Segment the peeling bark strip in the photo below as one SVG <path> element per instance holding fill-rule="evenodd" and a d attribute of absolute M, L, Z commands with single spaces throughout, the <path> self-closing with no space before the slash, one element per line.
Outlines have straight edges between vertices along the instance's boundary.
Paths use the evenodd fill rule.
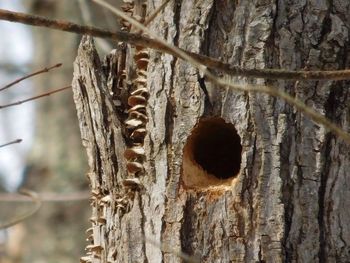
<path fill-rule="evenodd" d="M 119 86 L 124 65 L 127 73 L 133 75 L 134 64 L 132 54 L 122 55 L 123 46 L 112 52 L 102 64 L 99 59 L 90 38 L 84 37 L 78 52 L 73 83 L 74 97 L 77 107 L 83 143 L 87 150 L 90 168 L 88 175 L 92 190 L 92 228 L 87 231 L 89 242 L 87 254 L 82 260 L 88 262 L 182 262 L 176 253 L 153 245 L 160 244 L 204 262 L 348 262 L 350 257 L 350 189 L 349 184 L 350 146 L 311 122 L 283 101 L 261 94 L 245 94 L 219 89 L 202 79 L 198 71 L 184 62 L 166 54 L 150 52 L 147 85 L 149 97 L 146 109 L 149 120 L 146 126 L 148 133 L 144 141 L 145 157 L 144 167 L 146 175 L 135 181 L 127 180 L 127 170 L 123 155 L 127 142 L 125 127 L 128 87 Z M 149 27 L 173 44 L 196 53 L 202 52 L 235 66 L 253 68 L 349 68 L 350 55 L 348 51 L 350 20 L 347 15 L 350 11 L 350 3 L 320 0 L 303 3 L 297 0 L 275 5 L 275 1 L 260 1 L 188 0 L 169 4 Z M 225 187 L 218 181 L 203 180 L 194 169 L 201 187 L 186 184 L 184 159 L 194 149 L 205 149 L 198 157 L 218 156 L 215 147 L 184 148 L 188 140 L 200 141 L 195 133 L 204 131 L 198 123 L 214 117 L 223 119 L 226 126 L 240 137 L 241 153 L 240 169 L 234 178 L 224 179 Z M 306 82 L 276 81 L 269 84 L 291 93 L 342 127 L 349 127 L 350 97 L 346 82 Z M 162 4 L 160 0 L 148 4 L 149 12 Z M 232 139 L 232 147 L 239 148 L 237 139 Z M 234 79 L 244 85 L 246 80 Z M 201 167 L 207 167 L 199 157 Z M 227 151 L 222 151 L 224 158 Z"/>

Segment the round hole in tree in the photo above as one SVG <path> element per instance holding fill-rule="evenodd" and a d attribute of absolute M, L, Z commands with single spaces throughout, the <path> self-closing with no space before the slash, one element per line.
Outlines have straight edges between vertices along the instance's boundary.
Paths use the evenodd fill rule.
<path fill-rule="evenodd" d="M 183 180 L 186 186 L 190 186 L 204 187 L 212 185 L 217 185 L 229 183 L 237 176 L 240 170 L 242 146 L 241 147 L 240 138 L 233 124 L 227 123 L 221 118 L 208 118 L 200 121 L 193 130 L 186 143 L 183 156 Z"/>

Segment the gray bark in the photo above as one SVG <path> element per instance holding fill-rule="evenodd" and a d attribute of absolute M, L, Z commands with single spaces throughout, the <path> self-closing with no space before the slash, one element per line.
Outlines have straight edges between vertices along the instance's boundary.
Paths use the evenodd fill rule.
<path fill-rule="evenodd" d="M 90 167 L 89 177 L 92 191 L 92 229 L 88 230 L 92 244 L 88 246 L 88 256 L 83 260 L 97 262 L 182 262 L 178 255 L 168 249 L 172 248 L 205 262 L 348 262 L 350 258 L 349 185 L 346 179 L 350 165 L 349 146 L 324 128 L 317 125 L 283 101 L 264 94 L 243 93 L 217 87 L 202 79 L 201 74 L 188 63 L 168 55 L 150 51 L 147 86 L 149 90 L 147 134 L 144 145 L 146 153 L 145 174 L 139 178 L 141 185 L 131 188 L 124 185 L 128 176 L 123 153 L 129 142 L 125 130 L 125 91 L 115 85 L 121 65 L 120 50 L 111 54 L 102 66 L 90 38 L 83 38 L 75 64 L 73 88 L 83 143 L 86 148 Z M 349 69 L 348 34 L 350 4 L 343 1 L 217 1 L 203 0 L 170 3 L 149 28 L 171 43 L 187 50 L 215 57 L 225 62 L 248 68 L 278 68 L 291 70 L 308 69 Z M 270 84 L 295 96 L 345 129 L 349 129 L 350 98 L 347 87 L 348 81 L 276 81 L 226 77 L 231 81 L 241 84 Z M 240 164 L 238 173 L 229 178 L 217 178 L 197 162 L 197 149 L 213 158 L 224 153 L 229 155 L 216 160 L 223 166 L 222 159 L 235 157 Z M 242 149 L 220 130 L 227 128 L 222 121 L 215 121 L 218 117 L 234 126 L 239 136 Z M 206 143 L 212 136 L 225 139 L 223 145 L 206 148 Z M 226 141 L 232 145 L 232 154 L 220 150 Z M 148 4 L 148 12 L 162 3 L 156 1 Z M 152 243 L 160 243 L 166 247 L 162 249 Z M 215 124 L 206 126 L 208 120 Z M 127 63 L 132 64 L 131 55 Z M 230 125 L 231 135 L 235 133 Z"/>

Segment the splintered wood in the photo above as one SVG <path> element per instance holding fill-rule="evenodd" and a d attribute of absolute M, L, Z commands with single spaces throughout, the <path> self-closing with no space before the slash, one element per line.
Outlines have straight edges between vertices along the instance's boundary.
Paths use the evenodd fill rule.
<path fill-rule="evenodd" d="M 113 240 L 103 240 L 105 228 L 110 229 L 116 222 L 110 217 L 115 214 L 119 220 L 124 220 L 129 217 L 134 219 L 138 217 L 133 214 L 132 205 L 139 192 L 143 190 L 140 178 L 144 173 L 144 166 L 145 156 L 144 141 L 146 134 L 146 125 L 148 121 L 147 110 L 147 103 L 149 96 L 147 85 L 147 69 L 149 58 L 148 50 L 139 46 L 133 47 L 124 43 L 118 43 L 117 49 L 109 55 L 103 65 L 99 60 L 91 38 L 84 37 L 80 46 L 77 59 L 75 63 L 75 74 L 73 82 L 75 102 L 77 106 L 78 116 L 85 124 L 80 126 L 84 145 L 87 149 L 89 160 L 89 165 L 94 168 L 87 174 L 91 183 L 92 193 L 91 199 L 92 213 L 90 220 L 93 226 L 86 231 L 88 244 L 86 248 L 87 255 L 81 258 L 81 262 L 113 262 L 118 256 L 118 250 L 108 251 L 105 247 L 110 247 L 118 242 L 117 238 Z M 125 12 L 143 22 L 146 14 L 146 5 L 136 0 L 137 4 L 130 1 L 125 1 L 121 8 Z M 132 27 L 128 22 L 120 20 L 121 30 L 128 32 L 133 31 Z M 113 166 L 113 156 L 124 156 L 125 160 L 119 165 Z M 101 143 L 97 148 L 91 142 L 96 141 L 96 135 Z M 111 118 L 105 120 L 103 116 L 106 112 Z M 137 236 L 137 240 L 143 240 L 142 236 Z M 104 134 L 109 136 L 100 141 Z M 114 149 L 114 153 L 106 149 Z M 107 74 L 97 74 L 102 71 Z M 87 71 L 89 78 L 85 77 Z M 102 121 L 104 125 L 98 125 Z M 97 103 L 97 108 L 93 105 Z"/>

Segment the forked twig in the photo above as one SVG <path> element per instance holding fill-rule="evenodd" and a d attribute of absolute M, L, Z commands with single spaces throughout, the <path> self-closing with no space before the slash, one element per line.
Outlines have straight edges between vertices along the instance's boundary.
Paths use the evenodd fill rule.
<path fill-rule="evenodd" d="M 337 135 L 345 141 L 350 144 L 350 135 L 342 129 L 330 121 L 325 117 L 313 110 L 298 99 L 292 97 L 287 93 L 283 91 L 269 86 L 261 85 L 235 85 L 231 83 L 226 81 L 222 78 L 217 77 L 206 68 L 203 64 L 187 54 L 178 48 L 169 44 L 150 30 L 134 19 L 127 15 L 122 11 L 114 7 L 103 0 L 91 0 L 107 8 L 118 16 L 124 19 L 130 23 L 134 26 L 153 37 L 157 41 L 163 45 L 167 46 L 170 49 L 178 56 L 190 63 L 197 68 L 202 72 L 215 84 L 222 87 L 229 87 L 235 90 L 246 92 L 260 92 L 268 94 L 275 97 L 283 99 L 295 107 L 313 120 L 314 122 L 322 125 Z"/>
<path fill-rule="evenodd" d="M 0 20 L 4 20 L 13 22 L 17 22 L 29 25 L 36 26 L 45 27 L 57 30 L 80 34 L 84 34 L 96 37 L 107 38 L 153 49 L 173 55 L 178 57 L 179 55 L 166 45 L 160 43 L 159 41 L 136 34 L 128 33 L 119 31 L 113 32 L 95 27 L 89 26 L 84 26 L 63 20 L 53 20 L 39 16 L 32 15 L 0 9 Z M 246 69 L 225 63 L 210 57 L 183 50 L 178 48 L 178 50 L 191 57 L 203 65 L 209 68 L 216 69 L 233 76 L 240 76 L 256 78 L 300 80 L 339 80 L 350 79 L 350 70 L 322 71 L 293 71 L 274 69 Z"/>
<path fill-rule="evenodd" d="M 33 215 L 41 208 L 42 202 L 38 194 L 32 191 L 26 190 L 22 190 L 21 192 L 22 194 L 30 197 L 33 201 L 35 205 L 31 210 L 24 214 L 16 217 L 8 222 L 0 224 L 0 230 L 3 229 L 5 229 L 15 225 L 25 220 Z"/>
<path fill-rule="evenodd" d="M 39 74 L 43 73 L 48 72 L 53 69 L 62 66 L 62 63 L 59 63 L 50 67 L 45 67 L 45 68 L 35 72 L 22 77 L 17 79 L 14 81 L 8 84 L 1 88 L 0 87 L 0 92 L 7 89 L 24 80 Z"/>
<path fill-rule="evenodd" d="M 8 146 L 14 144 L 21 143 L 22 141 L 22 139 L 18 139 L 14 140 L 10 142 L 8 142 L 4 144 L 0 145 L 0 148 Z"/>
<path fill-rule="evenodd" d="M 67 89 L 71 88 L 71 84 L 70 86 L 68 86 L 61 88 L 48 92 L 32 97 L 27 99 L 11 103 L 10 104 L 0 105 L 0 109 L 4 109 L 5 108 L 22 104 L 26 102 L 38 99 L 43 97 L 50 96 L 50 95 Z"/>

